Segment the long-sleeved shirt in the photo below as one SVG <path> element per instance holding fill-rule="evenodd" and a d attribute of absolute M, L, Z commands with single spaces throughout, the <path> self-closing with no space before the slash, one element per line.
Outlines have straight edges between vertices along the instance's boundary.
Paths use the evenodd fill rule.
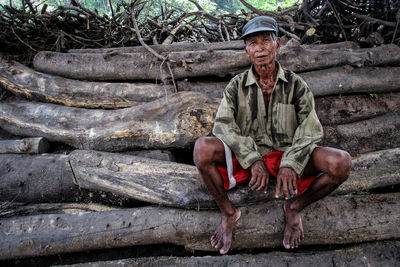
<path fill-rule="evenodd" d="M 313 95 L 305 82 L 299 76 L 292 72 L 284 69 L 276 62 L 278 69 L 277 77 L 268 105 L 265 105 L 262 92 L 253 73 L 253 67 L 246 71 L 235 76 L 226 87 L 215 120 L 213 134 L 225 142 L 232 151 L 242 167 L 247 170 L 256 160 L 261 160 L 264 155 L 275 150 L 284 152 L 280 167 L 288 167 L 293 169 L 300 177 L 317 142 L 321 141 L 323 134 L 323 129 L 315 111 Z"/>

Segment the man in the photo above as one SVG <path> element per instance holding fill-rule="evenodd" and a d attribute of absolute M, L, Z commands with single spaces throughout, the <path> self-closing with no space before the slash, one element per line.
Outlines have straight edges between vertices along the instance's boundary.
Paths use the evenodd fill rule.
<path fill-rule="evenodd" d="M 240 183 L 247 182 L 251 189 L 267 192 L 270 176 L 276 176 L 277 182 L 275 197 L 279 198 L 283 189 L 286 225 L 284 231 L 283 244 L 285 248 L 296 248 L 304 238 L 300 213 L 305 207 L 327 195 L 345 181 L 349 175 L 351 166 L 351 157 L 347 152 L 332 148 L 316 146 L 323 136 L 323 130 L 315 111 L 312 93 L 302 79 L 291 71 L 284 70 L 276 60 L 276 55 L 280 48 L 280 40 L 277 36 L 278 26 L 275 20 L 269 17 L 262 16 L 250 20 L 243 29 L 243 34 L 241 38 L 245 40 L 245 51 L 253 64 L 250 69 L 234 77 L 225 89 L 223 98 L 217 113 L 213 131 L 214 137 L 203 137 L 197 140 L 194 149 L 194 160 L 205 185 L 214 198 L 222 213 L 221 222 L 215 233 L 211 238 L 211 245 L 223 254 L 227 253 L 232 243 L 232 233 L 235 223 L 241 216 L 240 210 L 230 202 L 225 191 Z"/>

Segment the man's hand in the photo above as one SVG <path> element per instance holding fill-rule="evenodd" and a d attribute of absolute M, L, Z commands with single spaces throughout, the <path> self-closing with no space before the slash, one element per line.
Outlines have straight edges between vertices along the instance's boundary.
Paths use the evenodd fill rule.
<path fill-rule="evenodd" d="M 249 187 L 253 190 L 257 190 L 258 191 L 264 189 L 264 193 L 266 193 L 268 188 L 269 182 L 269 174 L 266 168 L 264 161 L 260 160 L 254 162 L 251 167 L 251 179 L 249 183 Z"/>
<path fill-rule="evenodd" d="M 285 168 L 280 168 L 277 177 L 277 183 L 275 197 L 279 199 L 281 192 L 281 187 L 283 187 L 283 192 L 286 200 L 297 195 L 297 186 L 296 182 L 297 178 L 297 174 L 290 168 L 284 167 Z"/>

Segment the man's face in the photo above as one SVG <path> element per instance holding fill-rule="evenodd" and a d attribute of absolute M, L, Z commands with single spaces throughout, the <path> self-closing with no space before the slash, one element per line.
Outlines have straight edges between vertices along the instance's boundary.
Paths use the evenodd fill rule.
<path fill-rule="evenodd" d="M 274 62 L 276 57 L 276 53 L 280 50 L 280 39 L 278 38 L 274 39 L 272 32 L 260 32 L 251 35 L 246 39 L 246 43 L 245 50 L 246 54 L 250 57 L 251 62 L 256 66 L 268 65 Z"/>

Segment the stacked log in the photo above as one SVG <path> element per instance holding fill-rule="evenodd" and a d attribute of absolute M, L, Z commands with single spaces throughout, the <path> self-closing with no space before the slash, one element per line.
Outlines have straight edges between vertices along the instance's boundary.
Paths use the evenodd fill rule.
<path fill-rule="evenodd" d="M 218 207 L 201 182 L 195 166 L 116 153 L 103 152 L 88 150 L 75 150 L 67 156 L 61 154 L 41 155 L 0 155 L 0 174 L 2 181 L 0 188 L 0 201 L 6 201 L 13 198 L 16 202 L 36 203 L 81 201 L 83 196 L 80 189 L 108 192 L 149 203 L 180 208 L 205 209 L 214 209 Z M 348 181 L 336 190 L 333 194 L 343 194 L 361 191 L 366 191 L 400 184 L 400 170 L 398 166 L 400 158 L 400 148 L 367 153 L 353 159 L 353 168 Z M 228 192 L 228 196 L 235 205 L 249 205 L 273 200 L 272 191 L 265 193 L 254 191 L 250 191 L 245 187 L 238 187 Z M 274 186 L 275 180 L 271 178 L 271 185 Z"/>
<path fill-rule="evenodd" d="M 155 257 L 147 257 L 131 258 L 119 260 L 98 261 L 69 265 L 59 265 L 64 267 L 68 266 L 85 267 L 104 267 L 117 265 L 120 266 L 204 266 L 208 265 L 213 266 L 263 266 L 267 267 L 280 266 L 319 266 L 324 267 L 335 266 L 396 266 L 400 257 L 399 248 L 400 246 L 399 241 L 383 241 L 385 242 L 370 243 L 352 246 L 348 248 L 329 250 L 324 250 L 318 253 L 312 252 L 299 252 L 295 253 L 281 252 L 277 251 L 250 255 L 246 254 L 200 257 L 173 257 L 169 256 Z"/>
<path fill-rule="evenodd" d="M 0 85 L 17 96 L 0 100 L 0 128 L 18 137 L 42 137 L 50 142 L 50 146 L 59 143 L 71 146 L 74 151 L 67 155 L 58 153 L 25 155 L 19 153 L 32 153 L 21 145 L 21 141 L 3 141 L 4 154 L 0 154 L 0 201 L 13 201 L 32 205 L 24 210 L 10 204 L 0 214 L 0 258 L 31 257 L 108 248 L 169 243 L 176 244 L 194 250 L 212 251 L 208 239 L 220 219 L 215 204 L 198 177 L 197 169 L 192 165 L 154 159 L 131 155 L 133 150 L 191 151 L 196 139 L 211 134 L 213 122 L 223 90 L 232 76 L 250 67 L 248 59 L 239 42 L 227 42 L 208 47 L 203 44 L 153 46 L 154 51 L 166 59 L 164 63 L 143 47 L 97 50 L 72 50 L 68 53 L 40 52 L 35 57 L 33 69 L 2 57 L 0 61 Z M 400 195 L 389 188 L 397 188 L 400 183 L 400 132 L 400 48 L 394 44 L 365 49 L 347 42 L 333 46 L 284 46 L 278 57 L 282 65 L 298 73 L 308 84 L 315 96 L 317 113 L 324 127 L 324 138 L 321 144 L 345 149 L 353 155 L 353 167 L 350 179 L 329 197 L 304 210 L 305 245 L 350 244 L 400 238 L 396 227 L 399 223 Z M 233 249 L 281 247 L 284 220 L 281 200 L 274 200 L 271 193 L 250 192 L 245 185 L 228 192 L 233 203 L 241 207 L 243 216 L 234 232 Z M 133 208 L 128 205 L 110 208 L 78 206 L 86 201 L 104 203 L 91 196 L 99 192 L 113 195 L 117 202 L 132 198 L 140 207 Z M 71 209 L 79 213 L 66 214 Z M 397 240 L 393 246 L 399 247 Z"/>

